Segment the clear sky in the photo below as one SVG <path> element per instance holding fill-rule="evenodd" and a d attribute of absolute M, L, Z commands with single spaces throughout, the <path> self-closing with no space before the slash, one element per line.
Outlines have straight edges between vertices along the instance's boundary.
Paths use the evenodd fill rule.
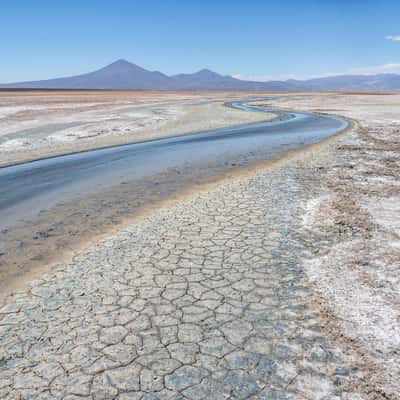
<path fill-rule="evenodd" d="M 400 72 L 400 0 L 287 0 L 276 1 L 260 0 L 196 0 L 144 0 L 64 0 L 2 0 L 0 10 L 0 82 L 40 79 L 83 73 L 99 68 L 121 57 L 151 70 L 156 69 L 168 74 L 191 72 L 207 67 L 220 73 L 261 80 L 292 77 L 301 78 L 336 73 Z"/>

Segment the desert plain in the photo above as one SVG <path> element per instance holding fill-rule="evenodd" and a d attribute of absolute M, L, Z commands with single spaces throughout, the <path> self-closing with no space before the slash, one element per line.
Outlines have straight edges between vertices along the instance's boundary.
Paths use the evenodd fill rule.
<path fill-rule="evenodd" d="M 0 264 L 6 286 L 0 310 L 0 397 L 7 399 L 316 399 L 398 399 L 400 370 L 400 277 L 400 95 L 395 92 L 274 93 L 166 92 L 20 92 L 0 92 L 0 163 L 4 166 L 61 154 L 271 119 L 276 115 L 249 113 L 225 107 L 224 102 L 246 98 L 252 105 L 341 116 L 351 122 L 348 129 L 324 141 L 276 159 L 221 170 L 208 179 L 176 177 L 166 182 L 183 181 L 173 191 L 151 195 L 152 208 L 143 203 L 130 206 L 130 189 L 104 195 L 110 205 L 118 199 L 125 209 L 109 216 L 109 223 L 97 223 L 105 209 L 98 208 L 91 219 L 85 220 L 82 214 L 68 214 L 71 224 L 90 227 L 73 235 L 70 228 L 58 230 L 53 243 L 46 234 L 38 246 L 33 238 L 38 221 L 19 230 L 2 232 Z M 85 203 L 85 214 L 100 203 L 100 197 Z M 39 223 L 47 224 L 58 215 L 67 215 L 54 210 Z M 16 275 L 7 270 L 25 264 Z M 253 101 L 271 95 L 273 99 Z M 73 236 L 83 240 L 64 240 Z"/>

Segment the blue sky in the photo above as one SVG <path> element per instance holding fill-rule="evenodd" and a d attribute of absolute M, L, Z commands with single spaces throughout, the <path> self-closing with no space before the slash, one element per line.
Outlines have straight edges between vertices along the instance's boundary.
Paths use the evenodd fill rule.
<path fill-rule="evenodd" d="M 57 1 L 43 0 L 2 0 L 0 12 L 0 82 L 40 79 L 76 74 L 91 71 L 120 58 L 124 58 L 152 70 L 156 69 L 166 73 L 191 72 L 206 67 L 218 72 L 252 79 L 301 78 L 337 73 L 400 72 L 400 37 L 393 41 L 400 32 L 400 1 L 358 0 L 236 1 L 206 0 L 190 1 L 80 0 Z"/>

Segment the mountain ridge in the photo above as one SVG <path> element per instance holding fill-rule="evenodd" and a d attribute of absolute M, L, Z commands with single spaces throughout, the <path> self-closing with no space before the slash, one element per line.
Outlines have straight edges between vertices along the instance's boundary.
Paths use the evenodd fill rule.
<path fill-rule="evenodd" d="M 296 79 L 268 81 L 262 82 L 241 80 L 228 75 L 222 75 L 206 68 L 200 70 L 193 73 L 183 73 L 169 76 L 159 71 L 150 71 L 124 59 L 120 59 L 95 71 L 74 76 L 35 81 L 30 81 L 0 84 L 0 88 L 31 89 L 94 89 L 117 90 L 241 90 L 273 90 L 278 91 L 291 90 L 400 90 L 400 75 L 394 74 L 359 75 L 340 75 L 301 80 Z"/>

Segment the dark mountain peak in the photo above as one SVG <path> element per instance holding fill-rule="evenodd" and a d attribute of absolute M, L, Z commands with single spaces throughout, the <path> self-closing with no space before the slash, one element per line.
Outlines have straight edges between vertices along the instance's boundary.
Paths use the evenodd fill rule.
<path fill-rule="evenodd" d="M 209 76 L 219 77 L 223 76 L 209 69 L 205 68 L 202 69 L 194 73 L 193 75 L 202 76 Z"/>
<path fill-rule="evenodd" d="M 124 71 L 139 70 L 144 71 L 144 69 L 143 68 L 124 59 L 120 59 L 100 69 L 103 70 Z"/>
<path fill-rule="evenodd" d="M 192 73 L 183 73 L 175 75 L 174 77 L 180 79 L 186 79 L 191 78 L 189 79 L 197 78 L 201 78 L 205 79 L 212 78 L 222 78 L 222 75 L 219 74 L 211 70 L 205 68 Z"/>
<path fill-rule="evenodd" d="M 121 58 L 122 59 L 119 59 L 115 61 L 108 65 L 120 66 L 121 65 L 129 65 L 133 64 L 131 63 L 130 62 L 126 60 Z"/>

